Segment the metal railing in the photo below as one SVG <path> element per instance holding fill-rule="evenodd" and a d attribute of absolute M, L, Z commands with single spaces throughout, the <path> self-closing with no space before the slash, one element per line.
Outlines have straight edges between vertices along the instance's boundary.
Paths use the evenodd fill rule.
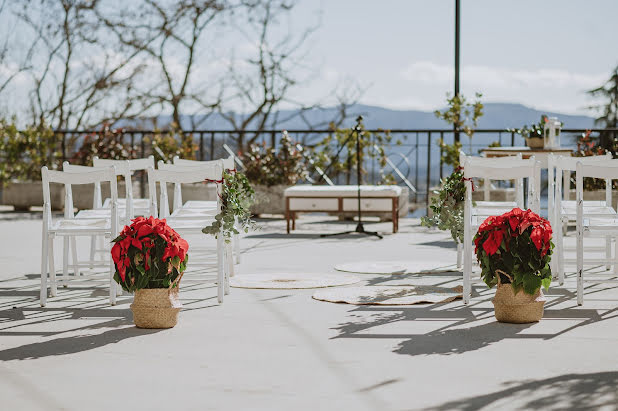
<path fill-rule="evenodd" d="M 385 171 L 393 175 L 399 183 L 409 186 L 412 201 L 419 203 L 428 201 L 428 192 L 446 175 L 452 171 L 442 161 L 441 149 L 437 143 L 440 138 L 448 144 L 454 143 L 454 135 L 452 129 L 377 129 L 368 131 L 372 133 L 389 133 L 393 141 L 384 147 L 387 157 L 386 170 L 382 170 L 377 158 L 365 160 L 366 176 L 367 182 L 375 184 L 379 181 L 381 171 Z M 227 155 L 230 150 L 239 151 L 238 141 L 242 138 L 245 144 L 252 140 L 256 143 L 277 147 L 281 130 L 249 130 L 241 132 L 230 130 L 212 130 L 184 130 L 184 135 L 192 139 L 197 148 L 196 160 L 206 160 L 220 158 Z M 462 148 L 467 154 L 478 155 L 479 150 L 494 142 L 504 146 L 525 146 L 524 139 L 511 129 L 477 129 L 472 139 L 461 133 Z M 155 153 L 152 141 L 154 136 L 170 134 L 166 131 L 132 130 L 115 130 L 114 133 L 120 133 L 122 141 L 131 146 L 131 157 L 139 158 Z M 57 133 L 62 153 L 62 160 L 71 160 L 80 145 L 80 139 L 90 134 L 102 134 L 99 130 L 58 130 Z M 292 129 L 287 131 L 292 141 L 300 143 L 304 148 L 312 148 L 326 136 L 334 132 L 331 130 Z M 575 149 L 577 144 L 577 137 L 588 130 L 582 129 L 564 128 L 561 135 L 562 146 Z M 601 132 L 613 134 L 614 142 L 618 136 L 618 129 L 592 129 L 592 136 L 598 136 Z M 340 175 L 329 175 L 335 184 L 345 183 L 346 179 Z M 314 168 L 314 177 L 319 176 Z"/>

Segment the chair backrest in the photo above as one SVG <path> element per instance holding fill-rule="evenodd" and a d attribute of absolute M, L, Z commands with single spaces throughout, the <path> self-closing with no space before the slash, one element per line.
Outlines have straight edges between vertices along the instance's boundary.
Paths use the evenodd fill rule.
<path fill-rule="evenodd" d="M 128 166 L 130 171 L 146 170 L 150 167 L 154 168 L 155 164 L 154 156 L 152 155 L 146 158 L 125 160 L 101 159 L 96 156 L 93 159 L 93 164 L 95 167 L 102 166 L 109 166 L 113 165 L 118 168 Z"/>
<path fill-rule="evenodd" d="M 117 206 L 118 200 L 116 174 L 114 166 L 106 168 L 94 168 L 86 167 L 82 172 L 74 172 L 50 170 L 45 166 L 41 168 L 44 206 L 44 214 L 43 212 L 44 223 L 49 228 L 51 224 L 51 204 L 49 183 L 65 184 L 65 190 L 69 193 L 65 200 L 65 218 L 74 218 L 72 195 L 72 185 L 91 184 L 95 185 L 104 182 L 109 182 L 110 186 L 112 229 L 114 233 L 118 233 L 118 221 Z"/>
<path fill-rule="evenodd" d="M 167 193 L 167 183 L 171 183 L 175 184 L 174 197 L 174 207 L 181 206 L 182 202 L 177 196 L 181 198 L 181 184 L 199 183 L 209 180 L 220 182 L 223 177 L 223 161 L 219 160 L 208 164 L 204 164 L 199 167 L 177 167 L 174 169 L 170 169 L 166 166 L 175 166 L 171 165 L 165 166 L 161 169 L 156 170 L 152 167 L 148 169 L 148 178 L 151 207 L 151 214 L 155 216 L 159 215 L 161 219 L 169 216 L 169 203 Z M 160 197 L 160 213 L 157 213 L 156 182 L 159 182 L 161 192 Z M 221 193 L 221 184 L 217 184 L 217 201 L 219 201 L 219 196 Z"/>
<path fill-rule="evenodd" d="M 196 169 L 203 169 L 208 170 L 212 169 L 213 165 L 220 165 L 222 161 L 224 165 L 224 169 L 229 170 L 229 168 L 225 168 L 225 162 L 224 160 L 202 161 L 204 162 L 187 160 L 195 164 L 187 165 L 182 162 L 178 164 L 170 164 L 166 163 L 162 160 L 158 161 L 157 166 L 159 170 L 164 170 L 181 172 L 186 171 L 192 172 Z M 182 207 L 183 203 L 182 189 L 180 183 L 174 183 L 174 190 L 172 208 L 172 212 Z"/>
<path fill-rule="evenodd" d="M 132 219 L 133 215 L 132 199 L 133 200 L 131 180 L 131 172 L 128 166 L 128 160 L 110 160 L 118 163 L 117 164 L 107 163 L 92 167 L 79 165 L 72 165 L 67 161 L 63 162 L 63 171 L 70 173 L 78 173 L 89 172 L 95 170 L 108 169 L 113 166 L 117 176 L 123 176 L 125 180 L 125 196 L 127 200 L 127 217 Z M 101 183 L 95 183 L 94 186 L 93 205 L 93 209 L 101 208 L 102 206 Z M 65 197 L 67 194 L 65 190 Z"/>
<path fill-rule="evenodd" d="M 179 156 L 173 156 L 173 165 L 190 166 L 200 166 L 200 165 L 214 162 L 218 161 L 223 160 L 224 164 L 224 169 L 228 170 L 235 169 L 234 156 L 230 155 L 229 157 L 216 160 L 202 161 L 191 160 L 183 159 L 179 158 Z"/>
<path fill-rule="evenodd" d="M 572 171 L 576 171 L 577 162 L 584 164 L 603 162 L 613 159 L 611 153 L 604 155 L 584 157 L 560 156 L 552 154 L 548 155 L 548 206 L 550 221 L 553 224 L 559 221 L 562 201 L 569 199 L 571 191 L 570 182 L 570 176 Z M 606 203 L 611 206 L 611 184 L 606 184 Z"/>
<path fill-rule="evenodd" d="M 520 164 L 518 161 L 522 160 L 522 153 L 517 153 L 512 156 L 508 156 L 496 158 L 492 158 L 469 156 L 466 155 L 462 152 L 460 152 L 460 164 L 463 166 L 467 160 L 470 165 L 482 165 L 491 166 L 496 164 L 502 166 L 506 164 L 512 164 L 516 166 Z M 490 201 L 491 176 L 484 179 L 483 184 L 484 201 Z M 523 203 L 523 179 L 516 179 L 515 188 L 516 198 L 521 198 Z"/>
<path fill-rule="evenodd" d="M 502 162 L 473 160 L 468 157 L 465 161 L 464 166 L 464 173 L 466 189 L 466 204 L 472 202 L 472 178 L 480 178 L 494 180 L 516 180 L 521 187 L 517 196 L 517 206 L 524 209 L 523 188 L 523 179 L 528 178 L 528 199 L 529 207 L 537 213 L 540 212 L 540 164 L 533 156 L 528 159 L 503 159 Z"/>
<path fill-rule="evenodd" d="M 610 159 L 602 161 L 586 162 L 581 157 L 580 161 L 576 162 L 576 201 L 578 225 L 582 212 L 583 214 L 583 179 L 586 177 L 606 180 L 606 184 L 609 188 L 610 196 L 609 201 L 607 201 L 607 190 L 606 193 L 606 205 L 611 207 L 611 190 L 612 180 L 618 179 L 618 159 Z"/>

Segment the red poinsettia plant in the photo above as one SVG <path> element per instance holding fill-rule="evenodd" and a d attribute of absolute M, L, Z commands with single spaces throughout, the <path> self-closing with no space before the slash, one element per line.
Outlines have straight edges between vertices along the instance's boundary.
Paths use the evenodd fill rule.
<path fill-rule="evenodd" d="M 178 233 L 168 226 L 165 219 L 159 219 L 152 217 L 147 218 L 141 217 L 132 220 L 132 224 L 124 227 L 119 236 L 113 240 L 114 245 L 111 250 L 111 254 L 116 270 L 114 277 L 115 281 L 122 286 L 123 290 L 130 292 L 146 288 L 168 288 L 177 286 L 188 261 L 188 243 L 180 237 Z"/>
<path fill-rule="evenodd" d="M 516 293 L 523 289 L 527 293 L 532 295 L 536 293 L 542 285 L 546 289 L 550 286 L 552 276 L 549 264 L 553 248 L 552 237 L 552 229 L 549 221 L 529 210 L 524 211 L 518 208 L 499 216 L 490 216 L 481 224 L 474 239 L 475 251 L 482 270 L 481 276 L 488 286 L 492 287 L 499 282 L 503 284 L 511 283 Z"/>

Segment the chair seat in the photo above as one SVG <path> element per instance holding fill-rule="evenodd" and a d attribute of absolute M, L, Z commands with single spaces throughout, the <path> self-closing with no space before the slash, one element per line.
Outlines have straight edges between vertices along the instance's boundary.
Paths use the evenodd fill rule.
<path fill-rule="evenodd" d="M 54 221 L 49 231 L 59 234 L 68 233 L 74 233 L 82 231 L 90 233 L 94 231 L 104 233 L 111 232 L 111 224 L 109 219 L 105 218 L 101 219 L 89 218 L 77 218 L 67 219 L 65 218 Z"/>
<path fill-rule="evenodd" d="M 592 216 L 609 216 L 616 215 L 616 211 L 613 207 L 609 206 L 608 207 L 604 201 L 583 201 L 583 211 L 585 215 Z M 561 202 L 561 209 L 560 214 L 563 221 L 575 221 L 577 212 L 576 205 L 576 201 L 567 201 Z"/>
<path fill-rule="evenodd" d="M 144 209 L 149 210 L 150 206 L 150 200 L 146 198 L 133 198 L 133 206 L 134 210 L 140 209 Z M 127 207 L 127 202 L 126 198 L 118 198 L 118 208 L 123 209 Z M 103 204 L 103 208 L 111 208 L 111 198 L 106 198 Z"/>
<path fill-rule="evenodd" d="M 214 216 L 203 217 L 199 218 L 181 218 L 170 216 L 165 219 L 168 225 L 175 230 L 179 231 L 182 230 L 197 230 L 199 227 L 199 230 L 211 224 L 214 220 Z"/>
<path fill-rule="evenodd" d="M 208 218 L 213 217 L 217 214 L 217 210 L 214 208 L 210 209 L 190 208 L 185 208 L 183 207 L 173 212 L 170 217 L 175 218 L 173 217 L 184 218 L 201 218 L 203 217 Z"/>
<path fill-rule="evenodd" d="M 517 207 L 517 203 L 516 202 L 494 201 L 476 201 L 475 204 L 474 209 L 481 208 L 497 208 L 504 209 L 508 208 L 509 210 L 508 211 L 512 210 L 512 209 Z"/>
<path fill-rule="evenodd" d="M 618 216 L 611 217 L 584 217 L 583 224 L 584 232 L 589 235 L 592 234 L 606 235 L 609 234 L 618 235 Z"/>
<path fill-rule="evenodd" d="M 217 201 L 213 200 L 214 201 L 189 200 L 191 201 L 184 202 L 186 203 L 181 207 L 184 209 L 216 209 L 217 205 Z"/>

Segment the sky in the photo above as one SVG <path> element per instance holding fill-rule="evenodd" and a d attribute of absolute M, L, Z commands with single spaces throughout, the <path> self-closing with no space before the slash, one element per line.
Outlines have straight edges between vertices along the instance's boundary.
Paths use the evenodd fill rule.
<path fill-rule="evenodd" d="M 584 92 L 602 84 L 618 64 L 618 0 L 461 0 L 461 93 L 472 98 L 475 92 L 483 93 L 483 102 L 515 102 L 539 109 L 574 114 L 592 114 L 587 108 L 593 102 Z M 355 81 L 365 90 L 360 102 L 389 108 L 430 110 L 443 106 L 447 92 L 452 92 L 454 73 L 454 0 L 301 0 L 293 18 L 293 25 L 320 24 L 311 41 L 311 51 L 307 58 L 320 67 L 316 82 L 297 90 L 299 100 L 310 100 L 344 81 Z"/>

